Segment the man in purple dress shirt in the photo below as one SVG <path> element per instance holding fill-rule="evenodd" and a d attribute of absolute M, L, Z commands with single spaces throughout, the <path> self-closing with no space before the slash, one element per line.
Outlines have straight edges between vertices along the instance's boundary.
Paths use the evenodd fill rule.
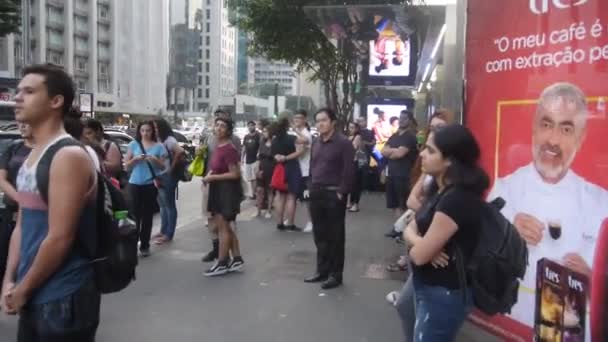
<path fill-rule="evenodd" d="M 354 178 L 354 148 L 346 136 L 336 130 L 337 117 L 331 109 L 321 109 L 315 115 L 316 125 L 320 135 L 313 143 L 311 153 L 310 173 L 311 177 L 310 202 L 314 239 L 317 250 L 317 265 L 316 274 L 306 279 L 305 282 L 322 282 L 321 289 L 331 289 L 341 285 L 344 265 L 345 225 L 346 197 L 351 192 Z"/>

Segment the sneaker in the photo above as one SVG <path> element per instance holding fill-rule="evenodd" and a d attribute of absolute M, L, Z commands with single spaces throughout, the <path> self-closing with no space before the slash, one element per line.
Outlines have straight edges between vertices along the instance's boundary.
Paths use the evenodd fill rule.
<path fill-rule="evenodd" d="M 149 249 L 145 250 L 141 250 L 139 254 L 139 255 L 141 258 L 145 258 L 150 257 L 151 254 Z"/>
<path fill-rule="evenodd" d="M 261 213 L 262 212 L 258 210 L 252 214 L 251 218 L 258 218 L 262 216 Z"/>
<path fill-rule="evenodd" d="M 312 222 L 308 222 L 304 229 L 301 231 L 305 233 L 309 233 L 313 232 L 313 226 Z"/>
<path fill-rule="evenodd" d="M 209 277 L 223 275 L 229 272 L 229 270 L 228 261 L 227 260 L 222 262 L 217 262 L 210 268 L 206 271 L 205 271 L 204 275 Z"/>
<path fill-rule="evenodd" d="M 387 294 L 386 299 L 391 305 L 396 306 L 398 298 L 399 293 L 396 291 L 392 291 Z"/>
<path fill-rule="evenodd" d="M 267 219 L 271 219 L 272 217 L 272 213 L 269 209 L 268 212 L 267 210 L 264 217 Z"/>
<path fill-rule="evenodd" d="M 286 230 L 286 226 L 285 225 L 281 223 L 282 224 L 277 224 L 277 230 L 281 231 L 285 231 Z"/>
<path fill-rule="evenodd" d="M 353 204 L 348 210 L 350 212 L 359 212 L 359 208 L 357 204 Z"/>
<path fill-rule="evenodd" d="M 288 231 L 299 232 L 303 231 L 302 230 L 301 228 L 297 227 L 298 226 L 291 224 L 293 225 L 289 225 L 285 226 Z"/>
<path fill-rule="evenodd" d="M 238 257 L 234 257 L 228 267 L 230 272 L 233 272 L 242 270 L 244 263 L 244 262 L 241 256 L 236 256 Z"/>

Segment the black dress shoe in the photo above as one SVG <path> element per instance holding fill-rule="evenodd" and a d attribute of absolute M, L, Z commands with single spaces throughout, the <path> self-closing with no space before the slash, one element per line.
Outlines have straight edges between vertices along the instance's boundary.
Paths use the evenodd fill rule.
<path fill-rule="evenodd" d="M 342 281 L 337 279 L 334 277 L 329 277 L 326 281 L 322 283 L 321 288 L 325 290 L 336 288 L 342 285 Z"/>
<path fill-rule="evenodd" d="M 317 273 L 317 274 L 314 275 L 305 279 L 304 278 L 304 282 L 309 283 L 315 283 L 327 281 L 328 277 Z"/>

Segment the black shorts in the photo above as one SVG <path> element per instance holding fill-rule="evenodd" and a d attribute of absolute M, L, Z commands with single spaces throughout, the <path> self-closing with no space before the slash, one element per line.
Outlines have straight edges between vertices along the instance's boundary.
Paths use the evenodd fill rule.
<path fill-rule="evenodd" d="M 387 208 L 392 209 L 401 209 L 405 210 L 407 207 L 407 198 L 409 195 L 410 190 L 409 181 L 409 177 L 390 177 L 390 176 L 386 178 L 386 184 L 385 188 L 386 192 L 386 200 Z"/>
<path fill-rule="evenodd" d="M 228 180 L 224 180 L 222 181 L 217 181 L 209 183 L 209 193 L 207 210 L 214 215 L 220 215 L 227 221 L 235 221 L 237 216 L 240 212 L 240 204 L 243 196 L 240 181 Z"/>
<path fill-rule="evenodd" d="M 301 180 L 300 191 L 298 195 L 298 199 L 303 202 L 308 201 L 309 201 L 309 190 L 310 176 L 306 176 L 308 177 L 302 177 Z"/>

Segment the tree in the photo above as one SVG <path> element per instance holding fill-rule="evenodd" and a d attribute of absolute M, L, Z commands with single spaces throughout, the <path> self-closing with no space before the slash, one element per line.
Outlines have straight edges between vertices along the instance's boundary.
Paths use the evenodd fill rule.
<path fill-rule="evenodd" d="M 229 0 L 229 6 L 235 13 L 235 25 L 249 34 L 249 54 L 256 56 L 262 56 L 269 59 L 284 61 L 296 66 L 298 71 L 309 70 L 313 72 L 310 81 L 320 80 L 324 87 L 328 107 L 335 109 L 342 124 L 352 119 L 355 96 L 355 87 L 358 82 L 357 61 L 354 49 L 347 45 L 342 45 L 338 48 L 331 43 L 313 21 L 309 19 L 304 10 L 304 6 L 321 4 L 319 1 L 309 0 Z M 335 0 L 335 5 L 356 4 L 370 1 L 354 0 L 348 1 L 340 0 Z M 385 3 L 400 4 L 409 4 L 412 0 L 392 0 Z M 323 1 L 322 4 L 328 5 L 330 1 Z"/>
<path fill-rule="evenodd" d="M 3 37 L 11 33 L 15 33 L 20 31 L 21 19 L 21 0 L 0 0 L 0 37 Z"/>

